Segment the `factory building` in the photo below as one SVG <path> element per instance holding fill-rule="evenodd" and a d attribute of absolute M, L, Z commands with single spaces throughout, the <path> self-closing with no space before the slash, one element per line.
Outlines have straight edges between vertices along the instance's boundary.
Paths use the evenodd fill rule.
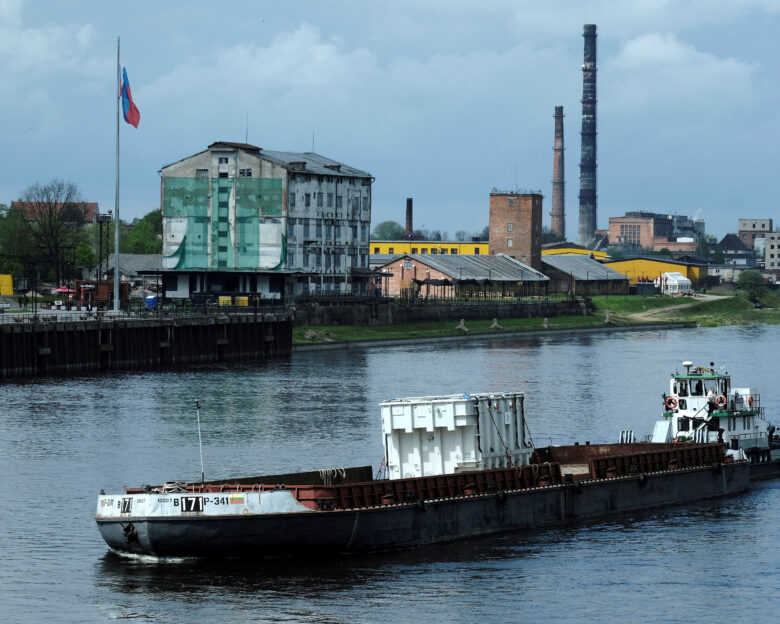
<path fill-rule="evenodd" d="M 261 299 L 280 299 L 311 294 L 346 293 L 360 295 L 368 293 L 370 271 L 368 266 L 372 176 L 368 173 L 312 152 L 303 153 L 272 151 L 245 143 L 215 142 L 202 152 L 165 166 L 160 170 L 163 235 L 162 273 L 164 294 L 170 298 L 189 298 L 195 295 L 210 296 L 219 293 L 249 295 Z"/>
<path fill-rule="evenodd" d="M 489 254 L 504 254 L 532 267 L 536 270 L 541 270 L 542 208 L 543 197 L 540 192 L 526 191 L 501 191 L 494 188 L 490 193 L 489 216 Z"/>
<path fill-rule="evenodd" d="M 740 218 L 738 221 L 738 235 L 741 241 L 751 250 L 755 248 L 755 241 L 759 238 L 765 238 L 767 234 L 772 232 L 773 228 L 773 219 L 746 219 Z"/>
<path fill-rule="evenodd" d="M 487 256 L 445 255 L 419 255 L 407 254 L 387 258 L 378 268 L 382 276 L 381 293 L 387 296 L 401 295 L 418 297 L 479 299 L 484 298 L 512 298 L 522 296 L 546 294 L 548 278 L 537 270 L 507 255 L 499 254 Z"/>
<path fill-rule="evenodd" d="M 661 250 L 665 248 L 671 251 L 695 251 L 700 240 L 704 235 L 704 221 L 700 219 L 694 220 L 682 215 L 671 215 L 640 211 L 625 213 L 624 217 L 610 217 L 608 234 L 609 244 L 623 246 L 635 252 L 639 252 L 643 249 Z"/>

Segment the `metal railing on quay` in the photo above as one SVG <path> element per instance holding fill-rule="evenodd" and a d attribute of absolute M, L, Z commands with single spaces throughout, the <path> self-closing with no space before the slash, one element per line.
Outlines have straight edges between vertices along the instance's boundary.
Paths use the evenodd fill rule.
<path fill-rule="evenodd" d="M 267 305 L 250 306 L 228 306 L 209 303 L 198 305 L 164 304 L 152 309 L 142 305 L 131 305 L 117 312 L 110 310 L 79 310 L 39 309 L 35 312 L 26 309 L 4 310 L 0 317 L 0 325 L 20 324 L 24 325 L 81 322 L 101 322 L 108 323 L 118 321 L 149 320 L 157 319 L 251 317 L 261 319 L 272 317 L 288 316 L 292 314 L 292 306 L 284 303 L 275 303 Z"/>

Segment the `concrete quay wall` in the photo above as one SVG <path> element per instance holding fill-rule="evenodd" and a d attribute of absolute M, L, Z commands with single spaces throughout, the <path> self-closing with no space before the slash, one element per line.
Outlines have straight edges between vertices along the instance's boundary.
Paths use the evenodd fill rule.
<path fill-rule="evenodd" d="M 292 340 L 292 321 L 288 315 L 258 315 L 249 314 L 151 319 L 124 319 L 0 324 L 0 379 L 35 376 L 44 374 L 63 375 L 105 371 L 118 371 L 173 368 L 196 364 L 258 360 L 290 355 Z"/>

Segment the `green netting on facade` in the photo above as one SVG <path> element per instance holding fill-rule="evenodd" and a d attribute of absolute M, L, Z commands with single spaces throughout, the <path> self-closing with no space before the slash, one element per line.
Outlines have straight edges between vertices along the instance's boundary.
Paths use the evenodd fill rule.
<path fill-rule="evenodd" d="M 240 178 L 236 182 L 236 214 L 237 218 L 248 217 L 273 216 L 282 216 L 282 179 Z"/>
<path fill-rule="evenodd" d="M 284 261 L 285 247 L 282 234 L 284 225 L 274 218 L 267 223 L 263 217 L 280 217 L 282 213 L 282 179 L 182 178 L 166 178 L 164 184 L 163 217 L 168 219 L 168 231 L 181 237 L 179 246 L 168 253 L 165 258 L 177 258 L 175 269 L 236 269 L 281 268 Z M 176 244 L 169 242 L 167 246 L 169 250 Z M 211 249 L 211 259 L 209 263 L 209 242 Z M 211 189 L 211 202 L 209 207 L 209 193 Z"/>
<path fill-rule="evenodd" d="M 207 217 L 209 205 L 209 180 L 202 178 L 164 178 L 163 217 L 170 217 L 182 216 L 190 217 Z"/>

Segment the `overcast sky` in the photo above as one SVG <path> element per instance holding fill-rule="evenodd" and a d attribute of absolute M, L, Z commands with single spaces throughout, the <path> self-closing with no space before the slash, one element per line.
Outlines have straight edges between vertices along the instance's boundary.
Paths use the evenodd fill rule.
<path fill-rule="evenodd" d="M 270 150 L 315 151 L 373 174 L 373 224 L 389 219 L 404 223 L 405 197 L 414 197 L 416 228 L 479 231 L 487 224 L 490 189 L 540 189 L 544 196 L 545 225 L 549 225 L 554 106 L 564 105 L 566 154 L 566 221 L 569 240 L 576 240 L 583 23 L 598 25 L 598 226 L 632 209 L 700 216 L 718 238 L 735 229 L 739 217 L 772 217 L 778 222 L 780 131 L 780 0 L 535 0 L 443 0 L 232 2 L 179 1 L 118 3 L 104 1 L 0 0 L 0 131 L 3 167 L 0 176 L 0 204 L 17 199 L 27 185 L 58 177 L 77 183 L 85 199 L 99 202 L 102 211 L 114 206 L 116 38 L 121 35 L 122 57 L 142 120 L 137 130 L 121 122 L 121 217 L 128 220 L 159 207 L 159 168 L 200 151 L 215 140 L 247 141 Z"/>

